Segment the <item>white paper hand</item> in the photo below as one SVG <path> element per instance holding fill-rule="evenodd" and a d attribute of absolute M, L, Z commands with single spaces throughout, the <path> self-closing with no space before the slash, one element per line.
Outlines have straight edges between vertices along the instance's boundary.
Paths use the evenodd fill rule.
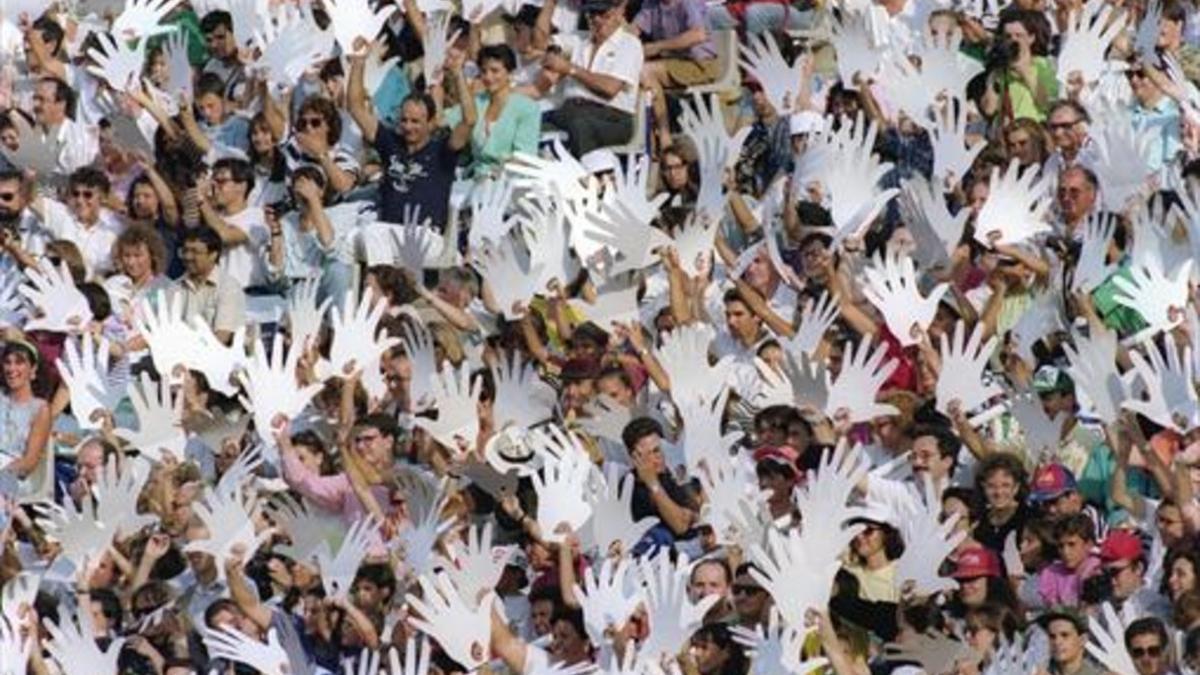
<path fill-rule="evenodd" d="M 1011 403 L 1012 414 L 1017 420 L 1024 437 L 1027 456 L 1037 462 L 1054 455 L 1058 451 L 1067 417 L 1067 412 L 1060 412 L 1054 419 L 1050 419 L 1038 398 L 1028 393 L 1024 393 L 1013 396 Z"/>
<path fill-rule="evenodd" d="M 644 598 L 641 586 L 634 578 L 635 568 L 629 559 L 616 560 L 606 556 L 598 568 L 594 566 L 583 574 L 583 589 L 576 583 L 573 588 L 584 615 L 585 627 L 593 645 L 603 645 L 611 642 L 611 635 L 622 629 Z"/>
<path fill-rule="evenodd" d="M 126 0 L 124 11 L 113 21 L 110 31 L 125 42 L 140 38 L 146 38 L 175 30 L 174 26 L 161 25 L 164 18 L 180 4 L 182 0 Z"/>
<path fill-rule="evenodd" d="M 1088 619 L 1091 638 L 1087 645 L 1087 652 L 1108 671 L 1117 675 L 1135 675 L 1139 672 L 1125 646 L 1124 635 L 1126 626 L 1111 604 L 1107 602 L 1102 607 L 1103 622 L 1095 615 Z"/>
<path fill-rule="evenodd" d="M 565 200 L 572 201 L 587 198 L 585 183 L 590 174 L 570 152 L 559 139 L 555 139 L 552 145 L 552 157 L 544 157 L 535 154 L 515 153 L 511 161 L 505 165 L 505 171 L 513 176 L 513 183 L 516 188 L 547 196 L 555 196 Z"/>
<path fill-rule="evenodd" d="M 115 540 L 133 534 L 142 528 L 156 523 L 158 519 L 154 515 L 138 513 L 138 499 L 150 473 L 143 464 L 129 462 L 123 471 L 119 471 L 115 457 L 110 457 L 93 488 L 93 493 L 96 502 L 94 514 Z"/>
<path fill-rule="evenodd" d="M 489 522 L 482 526 L 469 528 L 465 547 L 461 551 L 454 544 L 448 544 L 449 559 L 445 560 L 444 569 L 451 578 L 463 601 L 471 609 L 476 609 L 481 598 L 496 585 L 514 551 L 513 547 L 501 547 L 493 548 L 493 524 Z"/>
<path fill-rule="evenodd" d="M 836 417 L 839 410 L 845 409 L 849 414 L 850 423 L 867 421 L 877 416 L 899 414 L 894 406 L 874 402 L 878 391 L 899 365 L 898 360 L 887 359 L 887 345 L 881 344 L 872 351 L 869 338 L 859 341 L 857 351 L 852 343 L 847 343 L 845 349 L 847 358 L 837 377 L 830 386 L 825 408 L 826 414 L 832 418 Z"/>
<path fill-rule="evenodd" d="M 1032 170 L 1021 173 L 1015 158 L 1002 176 L 998 167 L 993 167 L 989 185 L 988 197 L 976 218 L 975 240 L 986 246 L 1020 243 L 1049 230 L 1050 226 L 1044 220 L 1052 202 L 1047 194 L 1049 184 L 1047 180 L 1038 178 L 1040 172 Z"/>
<path fill-rule="evenodd" d="M 88 604 L 80 604 L 74 619 L 63 615 L 57 624 L 44 617 L 42 624 L 50 638 L 45 644 L 45 649 L 64 675 L 73 675 L 85 673 L 94 673 L 98 675 L 118 675 L 118 661 L 125 639 L 119 638 L 112 640 L 106 651 L 101 651 L 95 639 L 95 630 Z"/>
<path fill-rule="evenodd" d="M 912 255 L 923 268 L 949 267 L 951 261 L 950 257 L 961 241 L 966 222 L 971 214 L 970 209 L 961 208 L 955 216 L 950 213 L 943 190 L 918 176 L 903 182 L 899 200 L 900 212 L 916 245 Z"/>
<path fill-rule="evenodd" d="M 450 46 L 456 42 L 462 31 L 449 32 L 452 13 L 448 11 L 438 13 L 429 19 L 423 42 L 423 72 L 427 86 L 432 86 L 442 81 L 443 67 Z"/>
<path fill-rule="evenodd" d="M 681 401 L 675 402 L 683 428 L 680 442 L 683 446 L 688 472 L 699 471 L 703 466 L 728 462 L 730 457 L 729 449 L 742 437 L 741 432 L 735 431 L 729 434 L 722 434 L 722 423 L 731 389 L 724 385 L 715 400 L 707 401 L 697 396 L 687 395 Z"/>
<path fill-rule="evenodd" d="M 416 418 L 415 423 L 447 449 L 457 453 L 461 448 L 473 446 L 479 431 L 479 420 L 476 409 L 482 384 L 478 378 L 472 385 L 470 364 L 466 361 L 457 369 L 445 361 L 440 372 L 431 379 L 438 419 L 434 420 L 423 417 Z"/>
<path fill-rule="evenodd" d="M 748 34 L 746 38 L 748 44 L 740 45 L 742 67 L 759 83 L 764 94 L 779 115 L 787 115 L 797 102 L 801 88 L 804 84 L 803 76 L 805 56 L 798 56 L 789 67 L 772 33 L 765 32 L 757 35 Z"/>
<path fill-rule="evenodd" d="M 276 630 L 272 627 L 268 632 L 267 643 L 265 644 L 233 628 L 227 626 L 219 628 L 204 628 L 203 634 L 205 646 L 211 658 L 223 659 L 245 665 L 264 675 L 291 675 L 290 661 L 287 653 L 281 645 Z"/>
<path fill-rule="evenodd" d="M 1145 356 L 1138 350 L 1129 350 L 1129 357 L 1133 365 L 1133 370 L 1141 380 L 1147 395 L 1146 400 L 1129 398 L 1122 401 L 1122 407 L 1142 415 L 1158 424 L 1184 433 L 1200 425 L 1200 404 L 1193 381 L 1193 365 L 1191 347 L 1185 346 L 1181 350 L 1172 340 L 1165 347 L 1165 359 L 1153 342 L 1144 343 Z"/>
<path fill-rule="evenodd" d="M 592 515 L 592 506 L 588 501 L 585 487 L 589 479 L 590 463 L 574 452 L 557 462 L 546 462 L 541 472 L 531 476 L 533 486 L 538 497 L 537 522 L 545 542 L 563 543 L 567 534 L 577 532 Z M 563 532 L 561 528 L 564 524 L 570 532 Z"/>
<path fill-rule="evenodd" d="M 949 284 L 942 283 L 935 287 L 926 298 L 922 296 L 917 282 L 915 265 L 911 258 L 892 248 L 885 254 L 877 254 L 873 260 L 873 265 L 864 270 L 867 281 L 862 293 L 882 314 L 890 332 L 904 346 L 915 345 L 918 341 L 919 331 L 925 331 L 932 322 L 941 298 L 949 289 Z"/>
<path fill-rule="evenodd" d="M 48 502 L 41 502 L 34 505 L 35 511 L 40 514 L 34 521 L 42 528 L 50 539 L 57 541 L 61 546 L 60 556 L 78 570 L 84 569 L 92 560 L 98 560 L 110 543 L 113 533 L 96 519 L 94 504 L 91 499 L 85 499 L 77 506 L 70 495 L 64 495 L 64 506 Z"/>
<path fill-rule="evenodd" d="M 1097 159 L 1089 166 L 1094 170 L 1099 181 L 1104 208 L 1115 213 L 1124 212 L 1134 200 L 1141 199 L 1149 181 L 1156 173 L 1149 163 L 1158 142 L 1157 131 L 1153 127 L 1137 130 L 1122 116 L 1100 125 L 1093 125 L 1089 135 L 1095 145 Z"/>
<path fill-rule="evenodd" d="M 968 338 L 965 334 L 965 322 L 960 320 L 956 323 L 952 337 L 943 335 L 940 341 L 941 366 L 936 387 L 936 407 L 939 412 L 947 413 L 951 402 L 958 400 L 964 412 L 975 409 L 1003 391 L 997 383 L 985 383 L 984 376 L 989 360 L 996 350 L 998 338 L 994 335 L 985 343 L 981 344 L 984 331 L 982 324 L 977 324 Z"/>
<path fill-rule="evenodd" d="M 468 235 L 468 245 L 471 250 L 477 250 L 487 245 L 496 246 L 505 238 L 516 223 L 516 219 L 504 217 L 512 204 L 513 186 L 511 182 L 503 177 L 499 179 L 491 179 L 476 183 L 470 194 L 471 225 Z"/>
<path fill-rule="evenodd" d="M 32 649 L 35 642 L 33 631 L 24 634 L 19 625 L 5 619 L 0 621 L 0 675 L 26 675 L 28 661 L 32 653 Z"/>
<path fill-rule="evenodd" d="M 513 353 L 512 357 L 502 355 L 495 367 L 491 369 L 495 391 L 493 407 L 493 425 L 497 430 L 511 423 L 526 429 L 552 418 L 557 401 L 557 394 L 550 385 L 540 378 L 534 363 L 525 363 L 519 353 Z"/>
<path fill-rule="evenodd" d="M 707 402 L 714 401 L 727 386 L 726 382 L 731 362 L 725 359 L 713 366 L 709 365 L 709 346 L 715 336 L 715 331 L 706 323 L 697 322 L 679 327 L 664 336 L 654 355 L 669 379 L 671 391 L 679 396 L 675 403 L 680 404 L 683 396 Z"/>
<path fill-rule="evenodd" d="M 937 121 L 930 130 L 930 137 L 934 153 L 934 165 L 933 174 L 945 190 L 950 191 L 957 185 L 970 169 L 976 158 L 988 143 L 984 140 L 979 140 L 968 148 L 966 142 L 967 111 L 965 106 L 958 105 L 954 114 L 946 111 L 937 115 Z"/>
<path fill-rule="evenodd" d="M 268 514 L 277 528 L 288 535 L 290 544 L 276 546 L 275 550 L 296 560 L 312 560 L 321 551 L 329 552 L 332 541 L 342 537 L 345 531 L 344 523 L 338 515 L 324 510 L 305 502 L 298 502 L 287 496 L 280 496 L 268 505 Z"/>
<path fill-rule="evenodd" d="M 838 72 L 843 86 L 853 89 L 857 88 L 857 74 L 869 79 L 879 68 L 881 50 L 872 41 L 865 12 L 853 11 L 843 13 L 840 20 L 834 20 L 831 41 L 836 51 Z"/>
<path fill-rule="evenodd" d="M 193 71 L 188 59 L 187 38 L 183 30 L 174 30 L 167 35 L 163 44 L 163 48 L 168 70 L 167 91 L 181 94 L 189 101 L 194 100 L 193 87 Z"/>
<path fill-rule="evenodd" d="M 129 91 L 139 86 L 145 61 L 146 39 L 137 40 L 137 47 L 130 47 L 127 41 L 116 41 L 111 34 L 101 33 L 97 35 L 99 46 L 92 48 L 87 55 L 96 64 L 88 67 L 88 72 L 97 78 L 106 82 L 115 90 L 121 92 Z"/>
<path fill-rule="evenodd" d="M 1151 0 L 1144 7 L 1144 12 L 1137 27 L 1134 48 L 1140 58 L 1152 67 L 1162 69 L 1161 60 L 1157 51 L 1157 45 L 1160 29 L 1160 21 L 1162 14 L 1162 2 L 1158 0 Z"/>
<path fill-rule="evenodd" d="M 42 133 L 30 125 L 23 116 L 18 114 L 9 117 L 13 122 L 18 134 L 18 149 L 12 150 L 6 145 L 0 145 L 0 151 L 9 162 L 22 169 L 34 171 L 40 176 L 47 177 L 58 172 L 58 161 L 64 147 L 64 141 Z"/>
<path fill-rule="evenodd" d="M 182 390 L 172 394 L 170 384 L 164 380 L 157 384 L 153 383 L 148 373 L 143 372 L 138 382 L 131 382 L 127 392 L 133 406 L 138 422 L 138 430 L 117 429 L 116 434 L 149 458 L 161 462 L 167 452 L 178 461 L 184 459 L 187 440 L 182 424 L 184 398 Z"/>
<path fill-rule="evenodd" d="M 110 345 L 108 339 L 101 336 L 98 345 L 90 332 L 85 332 L 80 340 L 68 339 L 64 346 L 66 360 L 58 359 L 56 365 L 64 383 L 69 391 L 72 414 L 81 428 L 87 430 L 99 428 L 100 422 L 91 418 L 94 412 L 101 409 L 114 410 L 125 394 L 125 380 L 110 372 Z"/>
<path fill-rule="evenodd" d="M 805 675 L 826 665 L 829 661 L 823 657 L 800 662 L 799 657 L 803 651 L 806 640 L 816 627 L 802 629 L 783 623 L 777 609 L 772 608 L 770 612 L 769 624 L 765 626 L 760 623 L 755 629 L 739 625 L 730 628 L 734 641 L 746 648 L 746 653 L 753 663 L 749 675 L 775 675 L 779 673 L 789 673 L 793 675 Z"/>
<path fill-rule="evenodd" d="M 303 7 L 284 6 L 283 12 L 276 14 L 274 22 L 268 22 L 263 31 L 254 35 L 254 46 L 261 54 L 249 69 L 267 81 L 275 92 L 282 93 L 293 86 L 321 61 L 327 57 L 333 45 L 324 32 L 319 30 L 312 18 L 311 9 Z"/>
<path fill-rule="evenodd" d="M 1048 335 L 1064 329 L 1057 296 L 1050 292 L 1044 292 L 1034 296 L 1031 303 L 1011 330 L 1011 338 L 1015 345 L 1016 353 L 1031 364 L 1036 361 L 1033 348 L 1037 342 Z"/>
<path fill-rule="evenodd" d="M 354 580 L 359 568 L 371 547 L 379 545 L 381 541 L 377 520 L 372 516 L 358 519 L 350 528 L 339 548 L 336 555 L 331 555 L 328 550 L 317 550 L 317 558 L 322 582 L 327 598 L 348 597 Z"/>
<path fill-rule="evenodd" d="M 825 334 L 838 318 L 840 310 L 840 304 L 837 298 L 824 291 L 816 301 L 810 300 L 806 301 L 802 311 L 799 325 L 795 334 L 787 341 L 787 351 L 793 354 L 804 354 L 812 357 L 820 346 Z"/>
<path fill-rule="evenodd" d="M 196 338 L 191 353 L 192 362 L 186 364 L 190 370 L 200 371 L 205 377 L 210 387 L 226 396 L 233 397 L 239 392 L 235 377 L 237 373 L 244 369 L 248 361 L 246 353 L 246 326 L 239 326 L 234 332 L 230 344 L 226 345 L 214 333 L 211 326 L 203 317 L 198 316 L 193 318 L 193 326 Z"/>
<path fill-rule="evenodd" d="M 959 584 L 953 579 L 939 575 L 939 570 L 945 560 L 967 536 L 967 532 L 957 527 L 960 514 L 956 513 L 942 521 L 941 500 L 930 476 L 924 474 L 925 489 L 920 499 L 914 501 L 915 511 L 900 514 L 900 529 L 905 545 L 904 552 L 896 562 L 895 589 L 899 592 L 904 585 L 910 581 L 914 583 L 913 592 L 920 596 L 928 596 L 957 589 Z"/>
<path fill-rule="evenodd" d="M 329 358 L 329 367 L 335 375 L 342 376 L 352 364 L 355 370 L 361 369 L 365 372 L 377 369 L 383 353 L 399 343 L 400 339 L 379 336 L 379 324 L 388 305 L 382 298 L 377 298 L 369 288 L 363 292 L 361 301 L 355 303 L 355 291 L 347 291 L 342 306 L 333 308 L 331 312 L 331 324 L 333 335 Z"/>
<path fill-rule="evenodd" d="M 645 663 L 656 663 L 665 657 L 672 657 L 680 651 L 692 634 L 701 624 L 706 612 L 721 599 L 716 595 L 709 595 L 694 603 L 689 599 L 687 590 L 691 564 L 685 552 L 680 554 L 676 563 L 672 563 L 669 556 L 664 552 L 651 560 L 642 560 L 640 565 L 646 596 L 645 609 L 650 626 L 649 633 L 639 650 L 639 657 Z"/>
<path fill-rule="evenodd" d="M 707 104 L 701 96 L 695 96 L 691 107 L 684 101 L 680 121 L 681 131 L 692 139 L 699 153 L 700 187 L 695 206 L 696 214 L 706 213 L 709 221 L 719 221 L 724 213 L 724 203 L 723 186 L 725 172 L 739 157 L 750 128 L 744 128 L 732 135 L 727 132 L 719 98 L 713 95 Z"/>
<path fill-rule="evenodd" d="M 1116 271 L 1117 265 L 1108 263 L 1108 255 L 1116 224 L 1116 216 L 1111 214 L 1092 214 L 1086 221 L 1079 261 L 1075 267 L 1071 287 L 1071 291 L 1090 293 Z"/>
<path fill-rule="evenodd" d="M 921 67 L 921 86 L 936 102 L 941 96 L 958 98 L 959 102 L 968 100 L 966 89 L 971 80 L 984 71 L 983 64 L 961 53 L 962 30 L 954 26 L 949 32 L 938 35 L 927 33 L 924 41 L 916 51 Z"/>
<path fill-rule="evenodd" d="M 389 4 L 382 5 L 375 10 L 369 0 L 326 0 L 326 10 L 331 22 L 331 28 L 342 52 L 348 54 L 357 52 L 356 43 L 360 38 L 369 44 L 376 39 L 397 7 Z"/>
<path fill-rule="evenodd" d="M 30 283 L 20 287 L 19 291 L 39 314 L 38 318 L 32 319 L 26 323 L 25 330 L 41 330 L 65 333 L 80 331 L 93 317 L 87 299 L 77 288 L 65 262 L 56 267 L 44 261 L 39 268 L 29 268 L 25 271 Z"/>
<path fill-rule="evenodd" d="M 750 488 L 751 485 L 757 485 L 756 478 L 749 476 L 737 465 L 713 463 L 696 473 L 706 500 L 700 511 L 700 522 L 708 524 L 713 530 L 719 542 L 736 543 L 744 504 L 753 509 L 765 504 L 765 491 Z"/>
<path fill-rule="evenodd" d="M 419 279 L 426 269 L 435 267 L 445 251 L 445 242 L 441 235 L 431 227 L 431 220 L 427 218 L 418 224 L 414 213 L 414 218 L 403 226 L 390 228 L 398 263 Z"/>
<path fill-rule="evenodd" d="M 464 603 L 449 576 L 443 573 L 432 580 L 427 576 L 421 576 L 418 580 L 422 592 L 420 597 L 412 594 L 407 595 L 406 600 L 417 612 L 421 618 L 409 618 L 411 625 L 438 642 L 447 655 L 470 671 L 482 666 L 488 659 L 491 630 L 491 615 L 496 593 L 490 592 L 478 603 L 478 608 L 473 610 Z"/>
<path fill-rule="evenodd" d="M 610 474 L 603 494 L 598 496 L 592 503 L 593 514 L 585 540 L 589 542 L 589 549 L 599 552 L 601 556 L 609 554 L 614 544 L 618 544 L 623 553 L 628 554 L 647 532 L 660 522 L 659 518 L 651 516 L 633 521 L 631 502 L 633 492 L 634 476 L 631 472 L 618 480 L 615 474 Z"/>
<path fill-rule="evenodd" d="M 226 499 L 236 499 L 253 478 L 255 472 L 263 463 L 262 451 L 263 445 L 255 445 L 241 452 L 236 459 L 221 475 L 214 489 L 215 493 Z"/>
<path fill-rule="evenodd" d="M 1078 334 L 1074 336 L 1075 346 L 1064 342 L 1063 348 L 1071 365 L 1068 370 L 1077 387 L 1091 401 L 1097 416 L 1106 424 L 1117 422 L 1123 402 L 1128 398 L 1128 393 L 1117 367 L 1116 361 L 1118 344 L 1116 333 L 1099 325 L 1093 325 L 1090 329 L 1090 336 L 1086 337 Z"/>
<path fill-rule="evenodd" d="M 515 244 L 512 238 L 507 237 L 494 246 L 485 246 L 474 252 L 473 266 L 489 286 L 502 313 L 509 321 L 521 318 L 518 309 L 530 301 L 533 296 L 542 290 L 539 284 L 543 270 L 542 266 L 532 264 L 527 253 Z"/>
<path fill-rule="evenodd" d="M 1058 58 L 1058 80 L 1065 85 L 1074 73 L 1078 73 L 1086 84 L 1095 83 L 1104 71 L 1105 57 L 1114 40 L 1124 27 L 1125 22 L 1119 17 L 1112 17 L 1117 8 L 1103 0 L 1089 0 L 1080 10 L 1072 11 L 1069 16 Z"/>
<path fill-rule="evenodd" d="M 1138 266 L 1129 271 L 1130 279 L 1120 275 L 1112 280 L 1119 293 L 1112 297 L 1118 304 L 1138 312 L 1150 327 L 1140 337 L 1145 337 L 1161 332 L 1169 331 L 1182 323 L 1185 315 L 1184 310 L 1188 301 L 1189 277 L 1193 264 L 1193 260 L 1187 260 L 1170 275 L 1160 266 Z"/>
<path fill-rule="evenodd" d="M 193 504 L 194 513 L 208 531 L 208 538 L 192 540 L 183 547 L 184 553 L 193 552 L 203 553 L 214 556 L 219 579 L 224 580 L 226 575 L 226 561 L 234 555 L 235 550 L 239 550 L 243 561 L 248 560 L 263 543 L 272 536 L 273 530 L 268 530 L 255 534 L 255 523 L 259 510 L 257 499 L 253 494 L 223 495 L 212 489 L 207 489 L 204 500 Z"/>
<path fill-rule="evenodd" d="M 400 532 L 397 543 L 402 558 L 413 575 L 422 575 L 431 573 L 438 559 L 434 554 L 439 538 L 454 525 L 454 520 L 450 518 L 443 519 L 441 514 L 446 502 L 446 483 L 443 481 L 436 493 L 428 503 L 428 508 L 416 508 L 415 492 L 408 491 L 408 496 L 413 526 Z"/>
<path fill-rule="evenodd" d="M 409 385 L 409 395 L 414 412 L 420 412 L 432 407 L 435 403 L 437 392 L 436 378 L 438 374 L 435 350 L 432 335 L 423 323 L 415 321 L 405 323 L 403 330 L 402 343 L 411 367 L 411 379 Z"/>
<path fill-rule="evenodd" d="M 895 188 L 881 189 L 878 182 L 893 168 L 892 162 L 882 162 L 874 152 L 877 129 L 875 122 L 868 124 L 860 111 L 854 125 L 846 124 L 837 134 L 824 182 L 830 197 L 830 210 L 836 231 L 834 240 L 839 242 L 846 237 L 860 235 L 899 191 Z"/>
<path fill-rule="evenodd" d="M 193 363 L 192 346 L 196 340 L 195 331 L 184 320 L 184 294 L 164 291 L 158 291 L 152 299 L 144 298 L 138 302 L 134 317 L 134 326 L 149 348 L 155 370 L 163 378 L 174 384 L 182 383 L 187 364 Z"/>
<path fill-rule="evenodd" d="M 288 300 L 287 321 L 289 336 L 294 344 L 306 347 L 310 345 L 310 340 L 317 336 L 332 301 L 329 297 L 318 305 L 317 299 L 320 283 L 320 276 L 312 279 L 307 279 L 297 284 Z"/>
<path fill-rule="evenodd" d="M 238 398 L 245 409 L 253 412 L 255 428 L 264 433 L 273 428 L 275 417 L 282 414 L 289 420 L 294 419 L 307 407 L 309 402 L 322 388 L 322 384 L 316 383 L 301 387 L 297 381 L 297 368 L 303 348 L 293 342 L 285 352 L 281 333 L 274 337 L 269 355 L 261 345 L 238 376 L 247 395 Z"/>

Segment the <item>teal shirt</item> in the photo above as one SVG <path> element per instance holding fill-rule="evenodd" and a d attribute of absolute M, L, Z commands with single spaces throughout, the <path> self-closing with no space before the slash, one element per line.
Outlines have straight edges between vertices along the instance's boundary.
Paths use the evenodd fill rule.
<path fill-rule="evenodd" d="M 490 97 L 486 92 L 476 96 L 477 120 L 472 130 L 470 143 L 472 160 L 470 167 L 471 174 L 476 177 L 489 174 L 496 170 L 516 152 L 535 154 L 540 136 L 541 112 L 536 102 L 527 96 L 511 92 L 497 120 L 489 125 L 485 119 Z M 446 124 L 451 127 L 456 126 L 461 119 L 462 114 L 461 107 L 456 106 L 446 111 Z"/>

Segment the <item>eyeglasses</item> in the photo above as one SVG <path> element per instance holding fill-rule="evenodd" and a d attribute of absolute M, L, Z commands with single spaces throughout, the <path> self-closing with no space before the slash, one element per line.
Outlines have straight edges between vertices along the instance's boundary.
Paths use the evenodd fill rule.
<path fill-rule="evenodd" d="M 762 588 L 757 586 L 741 584 L 743 585 L 734 585 L 731 592 L 735 595 L 751 595 L 763 592 Z"/>
<path fill-rule="evenodd" d="M 1069 130 L 1081 121 L 1077 119 L 1072 121 L 1066 122 L 1050 123 L 1046 126 L 1052 131 L 1062 131 Z"/>
<path fill-rule="evenodd" d="M 74 198 L 92 199 L 96 194 L 95 190 L 81 189 L 71 190 L 71 196 Z"/>
<path fill-rule="evenodd" d="M 1164 648 L 1160 645 L 1145 647 L 1134 647 L 1130 649 L 1131 656 L 1136 659 L 1146 657 L 1157 658 L 1161 656 Z"/>
<path fill-rule="evenodd" d="M 324 119 L 320 117 L 300 117 L 295 123 L 295 128 L 299 131 L 303 131 L 310 128 L 320 128 L 324 126 Z"/>

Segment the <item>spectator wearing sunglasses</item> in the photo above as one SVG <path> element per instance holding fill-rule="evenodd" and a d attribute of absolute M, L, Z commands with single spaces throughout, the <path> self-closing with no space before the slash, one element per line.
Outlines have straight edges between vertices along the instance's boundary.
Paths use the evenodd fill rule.
<path fill-rule="evenodd" d="M 1153 617 L 1144 617 L 1136 620 L 1129 625 L 1125 632 L 1124 638 L 1125 646 L 1133 660 L 1137 675 L 1166 675 L 1175 672 L 1172 668 L 1172 657 L 1166 628 L 1161 620 Z"/>
<path fill-rule="evenodd" d="M 98 278 L 113 270 L 112 252 L 114 243 L 124 226 L 117 215 L 103 206 L 107 198 L 110 188 L 108 177 L 98 169 L 87 167 L 72 173 L 68 181 L 66 190 L 67 204 L 48 197 L 38 197 L 29 205 L 33 212 L 38 215 L 44 228 L 56 238 L 69 240 L 76 243 L 82 253 L 89 279 Z"/>

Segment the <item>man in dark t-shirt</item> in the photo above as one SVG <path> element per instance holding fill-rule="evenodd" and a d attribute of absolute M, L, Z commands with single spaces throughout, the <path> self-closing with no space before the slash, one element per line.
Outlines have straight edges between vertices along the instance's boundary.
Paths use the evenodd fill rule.
<path fill-rule="evenodd" d="M 467 144 L 471 127 L 475 121 L 474 108 L 451 132 L 438 128 L 436 103 L 426 94 L 414 94 L 405 99 L 399 112 L 399 123 L 395 129 L 379 123 L 365 89 L 363 78 L 365 52 L 351 54 L 351 69 L 347 92 L 347 108 L 362 132 L 364 141 L 372 146 L 379 155 L 384 171 L 380 186 L 377 207 L 379 220 L 401 224 L 415 207 L 420 209 L 416 216 L 417 223 L 428 219 L 436 229 L 443 229 L 449 221 L 450 192 L 459 153 Z M 452 74 L 465 87 L 460 65 L 452 68 Z"/>

